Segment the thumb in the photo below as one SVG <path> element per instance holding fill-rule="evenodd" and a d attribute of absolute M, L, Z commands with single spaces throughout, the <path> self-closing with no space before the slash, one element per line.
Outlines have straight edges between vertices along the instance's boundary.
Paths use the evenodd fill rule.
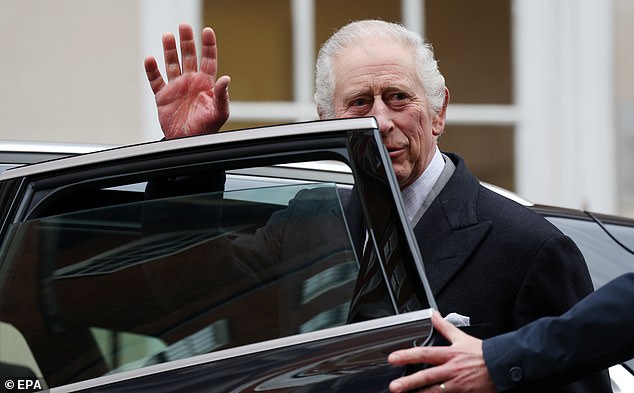
<path fill-rule="evenodd" d="M 451 323 L 447 321 L 442 317 L 438 311 L 434 310 L 431 317 L 432 323 L 435 329 L 452 344 L 458 339 L 466 334 L 456 327 Z"/>
<path fill-rule="evenodd" d="M 218 109 L 222 112 L 229 113 L 229 94 L 228 90 L 231 79 L 228 75 L 224 75 L 217 79 L 214 89 L 214 95 Z"/>

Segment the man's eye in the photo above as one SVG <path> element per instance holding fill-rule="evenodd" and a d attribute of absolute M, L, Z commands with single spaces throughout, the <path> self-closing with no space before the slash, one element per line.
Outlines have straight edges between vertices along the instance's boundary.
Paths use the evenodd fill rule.
<path fill-rule="evenodd" d="M 408 97 L 406 94 L 402 93 L 394 93 L 391 98 L 393 100 L 399 101 L 408 99 Z"/>
<path fill-rule="evenodd" d="M 367 104 L 367 100 L 363 98 L 358 98 L 354 100 L 353 100 L 351 105 L 354 106 L 362 106 Z"/>

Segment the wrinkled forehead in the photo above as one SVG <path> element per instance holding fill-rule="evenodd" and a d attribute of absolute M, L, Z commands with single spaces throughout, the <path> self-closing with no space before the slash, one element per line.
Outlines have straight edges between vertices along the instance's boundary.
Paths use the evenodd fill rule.
<path fill-rule="evenodd" d="M 344 27 L 329 39 L 333 41 L 340 47 L 347 47 L 358 44 L 364 41 L 374 42 L 381 41 L 398 42 L 405 43 L 412 39 L 408 31 L 401 28 L 396 28 L 390 24 L 380 24 L 376 25 L 366 23 L 358 24 L 354 23 Z"/>
<path fill-rule="evenodd" d="M 396 46 L 413 53 L 415 50 L 414 46 L 409 42 L 395 35 L 390 34 L 387 32 L 370 32 L 349 37 L 345 40 L 340 42 L 340 46 L 338 51 L 335 51 L 335 57 L 337 57 L 350 51 L 350 49 L 362 47 L 379 51 L 387 45 Z"/>
<path fill-rule="evenodd" d="M 340 52 L 333 60 L 333 69 L 336 82 L 338 84 L 356 75 L 363 74 L 369 74 L 378 76 L 385 73 L 410 74 L 415 74 L 415 54 L 410 48 L 397 42 L 385 40 L 372 41 L 367 39 Z"/>

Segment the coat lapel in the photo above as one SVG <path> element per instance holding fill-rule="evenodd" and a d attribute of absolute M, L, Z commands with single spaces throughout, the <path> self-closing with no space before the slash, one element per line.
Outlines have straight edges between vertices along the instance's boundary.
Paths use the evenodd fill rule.
<path fill-rule="evenodd" d="M 457 274 L 477 247 L 483 240 L 490 228 L 491 222 L 484 222 L 469 227 L 453 230 L 443 234 L 436 232 L 430 236 L 425 229 L 415 230 L 421 252 L 426 275 L 431 289 L 434 296 L 438 296 L 441 291 L 455 274 Z M 432 228 L 432 232 L 437 230 Z M 417 228 L 421 228 L 421 224 Z"/>
<path fill-rule="evenodd" d="M 456 273 L 457 274 L 487 234 L 491 226 L 490 221 L 478 222 L 477 211 L 477 198 L 480 187 L 478 180 L 471 174 L 460 157 L 454 154 L 446 153 L 456 167 L 452 176 L 414 228 L 414 234 L 417 240 L 423 261 L 426 276 L 434 296 L 438 295 Z M 354 192 L 352 198 L 347 205 L 346 214 L 349 223 L 354 246 L 358 256 L 362 255 L 364 233 L 361 204 Z"/>
<path fill-rule="evenodd" d="M 438 295 L 451 279 L 463 266 L 487 234 L 491 226 L 490 221 L 478 222 L 477 211 L 477 199 L 480 186 L 478 180 L 469 172 L 464 163 L 458 156 L 449 154 L 450 159 L 455 163 L 456 169 L 453 175 L 418 223 L 414 230 L 421 252 L 426 275 L 434 296 Z"/>

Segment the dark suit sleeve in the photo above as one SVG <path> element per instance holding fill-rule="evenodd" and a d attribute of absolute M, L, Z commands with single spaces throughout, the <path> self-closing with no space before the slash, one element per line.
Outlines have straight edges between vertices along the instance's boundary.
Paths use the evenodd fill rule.
<path fill-rule="evenodd" d="M 221 219 L 221 203 L 226 177 L 224 172 L 219 171 L 200 175 L 158 179 L 149 181 L 146 187 L 144 199 L 150 203 L 144 203 L 142 223 L 144 236 L 167 231 L 219 228 Z M 191 196 L 205 193 L 216 193 L 206 198 L 218 201 L 213 205 L 207 203 L 196 206 L 190 203 L 185 215 L 183 209 L 175 209 L 169 198 Z"/>
<path fill-rule="evenodd" d="M 548 237 L 535 253 L 518 291 L 513 308 L 513 329 L 523 326 L 541 317 L 548 316 L 558 316 L 565 312 L 580 300 L 593 291 L 592 281 L 583 256 L 574 242 L 568 237 L 560 233 L 555 233 Z"/>
<path fill-rule="evenodd" d="M 595 372 L 628 359 L 634 356 L 634 295 L 634 273 L 628 273 L 610 282 L 580 302 L 560 317 L 549 317 L 538 320 L 516 331 L 488 339 L 483 342 L 483 352 L 487 366 L 498 391 L 503 391 L 519 386 L 530 387 L 532 391 L 538 391 L 542 388 L 575 380 L 589 373 Z"/>

